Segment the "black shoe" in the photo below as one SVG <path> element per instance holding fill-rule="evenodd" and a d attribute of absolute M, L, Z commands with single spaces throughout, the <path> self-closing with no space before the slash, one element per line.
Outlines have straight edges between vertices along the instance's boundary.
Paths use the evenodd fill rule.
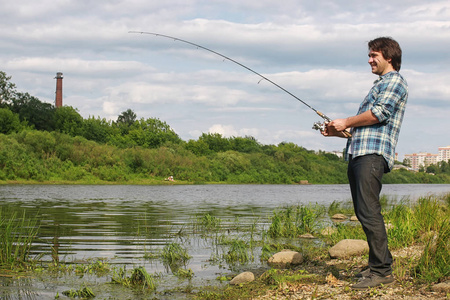
<path fill-rule="evenodd" d="M 357 283 L 351 286 L 351 288 L 356 289 L 365 289 L 373 287 L 375 287 L 383 285 L 388 285 L 394 282 L 394 278 L 392 275 L 384 276 L 379 276 L 373 273 L 369 273 L 371 274 Z"/>
<path fill-rule="evenodd" d="M 366 268 L 368 269 L 363 270 L 355 275 L 355 277 L 359 278 L 368 277 L 370 274 L 370 268 Z"/>

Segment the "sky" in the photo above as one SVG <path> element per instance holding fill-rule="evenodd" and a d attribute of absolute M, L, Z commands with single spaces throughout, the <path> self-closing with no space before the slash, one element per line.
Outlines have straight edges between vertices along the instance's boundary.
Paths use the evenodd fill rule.
<path fill-rule="evenodd" d="M 388 1 L 326 0 L 309 1 L 229 0 L 108 0 L 98 1 L 76 0 L 26 0 L 14 1 L 0 0 L 0 70 L 10 76 L 18 91 L 27 92 L 44 102 L 55 103 L 56 72 L 63 72 L 63 104 L 74 107 L 84 118 L 93 117 L 114 120 L 127 109 L 133 110 L 139 119 L 157 118 L 167 123 L 184 140 L 197 139 L 204 133 L 219 133 L 226 137 L 252 136 L 265 145 L 291 142 L 311 150 L 340 151 L 345 147 L 345 139 L 323 136 L 312 128 L 313 123 L 322 120 L 315 112 L 282 90 L 241 66 L 212 53 L 182 42 L 148 34 L 129 33 L 133 31 L 160 33 L 189 41 L 218 52 L 265 76 L 332 119 L 353 116 L 377 77 L 371 73 L 368 58 L 367 41 L 382 36 L 390 36 L 399 42 L 403 51 L 402 74 L 409 83 L 409 98 L 397 148 L 400 160 L 407 154 L 422 152 L 437 153 L 440 146 L 450 146 L 450 1 L 394 0 Z"/>

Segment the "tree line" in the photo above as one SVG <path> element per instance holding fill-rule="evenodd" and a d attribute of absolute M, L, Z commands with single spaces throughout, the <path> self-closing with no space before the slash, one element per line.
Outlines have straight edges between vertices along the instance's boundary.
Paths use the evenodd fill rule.
<path fill-rule="evenodd" d="M 6 73 L 0 71 L 0 180 L 6 181 L 17 180 L 28 180 L 56 182 L 61 181 L 96 183 L 105 181 L 126 183 L 147 182 L 151 179 L 158 181 L 173 175 L 178 181 L 195 183 L 212 182 L 241 183 L 297 183 L 303 181 L 318 184 L 346 183 L 346 163 L 335 155 L 321 151 L 315 152 L 289 142 L 284 142 L 277 145 L 263 145 L 251 136 L 228 138 L 216 133 L 204 133 L 196 140 L 183 141 L 171 128 L 167 123 L 156 118 L 138 119 L 135 113 L 130 109 L 123 112 L 114 121 L 91 116 L 85 120 L 74 107 L 66 106 L 57 108 L 51 104 L 42 102 L 37 98 L 27 93 L 18 92 Z M 394 171 L 384 178 L 386 183 L 450 183 L 450 174 L 445 171 L 433 176 L 424 172 L 417 174 L 407 171 Z"/>

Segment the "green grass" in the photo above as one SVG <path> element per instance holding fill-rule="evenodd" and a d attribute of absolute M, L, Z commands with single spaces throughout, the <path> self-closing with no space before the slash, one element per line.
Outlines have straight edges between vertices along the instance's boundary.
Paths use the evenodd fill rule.
<path fill-rule="evenodd" d="M 237 239 L 233 239 L 230 243 L 230 247 L 228 251 L 224 256 L 225 261 L 229 264 L 233 265 L 238 262 L 239 263 L 244 264 L 254 259 L 253 255 L 249 252 L 251 251 L 249 243 L 243 240 Z"/>
<path fill-rule="evenodd" d="M 196 222 L 196 228 L 200 230 L 211 231 L 217 231 L 220 229 L 220 225 L 223 221 L 221 219 L 211 215 L 208 213 L 204 215 L 197 217 Z"/>
<path fill-rule="evenodd" d="M 140 289 L 146 291 L 152 291 L 156 289 L 156 282 L 154 276 L 148 273 L 144 267 L 138 267 L 133 269 L 131 276 L 127 276 L 126 267 L 122 267 L 114 270 L 111 280 L 113 283 L 122 285 L 128 287 Z"/>
<path fill-rule="evenodd" d="M 271 238 L 286 237 L 290 238 L 307 233 L 313 233 L 318 228 L 320 216 L 324 215 L 325 210 L 324 206 L 314 205 L 299 205 L 295 206 L 290 206 L 283 209 L 274 211 L 272 216 L 270 218 L 271 223 L 268 230 L 268 234 Z"/>
<path fill-rule="evenodd" d="M 95 294 L 93 292 L 90 288 L 85 286 L 85 287 L 82 288 L 78 290 L 71 289 L 66 291 L 63 291 L 62 294 L 70 298 L 79 298 L 86 299 L 95 298 Z"/>
<path fill-rule="evenodd" d="M 188 251 L 179 244 L 174 242 L 167 245 L 162 249 L 161 253 L 162 261 L 165 266 L 170 268 L 174 273 L 183 265 L 185 266 L 191 257 L 188 253 Z"/>
<path fill-rule="evenodd" d="M 16 212 L 6 212 L 0 209 L 0 267 L 8 269 L 25 268 L 31 261 L 30 252 L 33 240 L 37 236 L 38 230 L 37 222 L 35 218 L 30 218 L 23 212 L 21 216 L 18 216 Z"/>

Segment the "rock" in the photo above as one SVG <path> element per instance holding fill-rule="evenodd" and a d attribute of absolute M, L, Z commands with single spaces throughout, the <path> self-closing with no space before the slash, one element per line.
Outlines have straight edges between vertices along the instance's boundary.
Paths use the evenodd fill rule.
<path fill-rule="evenodd" d="M 450 281 L 446 281 L 438 284 L 433 285 L 431 288 L 434 292 L 442 292 L 447 294 L 450 293 Z"/>
<path fill-rule="evenodd" d="M 368 243 L 366 241 L 362 240 L 348 239 L 346 239 L 339 242 L 335 245 L 329 249 L 329 254 L 331 258 L 347 258 L 353 256 L 360 255 L 368 251 L 369 249 Z"/>
<path fill-rule="evenodd" d="M 289 250 L 282 250 L 282 251 L 275 254 L 271 257 L 269 258 L 268 263 L 269 264 L 275 267 L 281 268 L 285 268 L 290 266 L 291 265 L 297 265 L 302 263 L 303 261 L 303 257 L 301 253 L 295 251 Z"/>
<path fill-rule="evenodd" d="M 255 277 L 253 273 L 251 272 L 244 272 L 234 277 L 229 283 L 231 285 L 238 285 L 254 281 L 255 279 Z"/>
<path fill-rule="evenodd" d="M 357 217 L 355 216 L 351 216 L 350 219 L 350 221 L 359 221 Z"/>
<path fill-rule="evenodd" d="M 327 227 L 321 231 L 321 234 L 325 236 L 330 235 L 336 232 L 338 230 L 334 227 Z"/>
<path fill-rule="evenodd" d="M 343 220 L 347 219 L 347 216 L 343 214 L 336 214 L 331 217 L 331 218 L 335 220 Z"/>
<path fill-rule="evenodd" d="M 309 239 L 313 239 L 315 238 L 312 234 L 308 233 L 304 234 L 303 234 L 298 237 L 300 238 Z"/>

